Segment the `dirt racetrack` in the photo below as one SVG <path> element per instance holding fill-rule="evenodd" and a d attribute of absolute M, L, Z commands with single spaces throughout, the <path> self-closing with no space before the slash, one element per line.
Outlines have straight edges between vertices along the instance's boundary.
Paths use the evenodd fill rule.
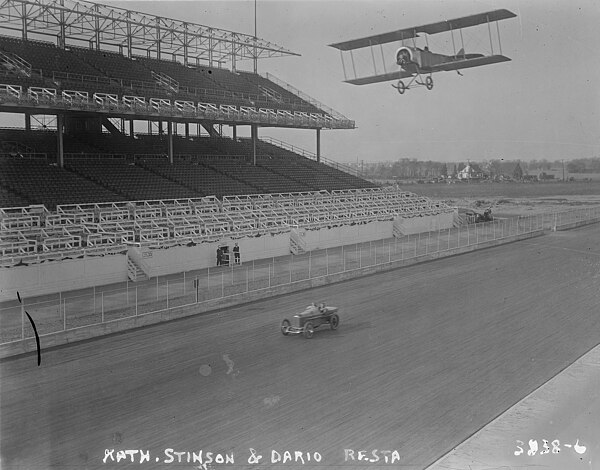
<path fill-rule="evenodd" d="M 200 468 L 200 463 L 168 456 L 164 449 L 186 452 L 211 452 L 234 457 L 234 465 L 210 463 L 206 468 L 301 468 L 302 462 L 283 462 L 284 451 L 302 451 L 306 468 L 352 468 L 389 467 L 423 469 L 600 342 L 600 224 L 562 232 L 281 297 L 42 352 L 42 366 L 37 368 L 35 354 L 1 361 L 1 463 L 3 469 Z M 314 300 L 341 307 L 341 323 L 338 331 L 317 330 L 312 340 L 280 335 L 279 322 Z M 140 464 L 140 453 L 117 462 L 117 450 L 143 449 L 149 460 Z M 365 450 L 370 461 L 353 461 L 346 449 Z M 263 457 L 260 465 L 249 465 L 250 448 Z M 312 459 L 318 451 L 321 462 L 307 461 L 309 451 Z"/>

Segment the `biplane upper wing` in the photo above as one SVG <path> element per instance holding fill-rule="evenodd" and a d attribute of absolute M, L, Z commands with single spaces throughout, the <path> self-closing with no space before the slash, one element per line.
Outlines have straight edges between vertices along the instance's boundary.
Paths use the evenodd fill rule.
<path fill-rule="evenodd" d="M 460 70 L 468 68 L 503 62 L 510 61 L 511 59 L 502 55 L 492 55 L 488 56 L 483 56 L 472 58 L 460 59 L 431 66 L 431 72 L 445 71 Z"/>
<path fill-rule="evenodd" d="M 356 85 L 362 85 L 382 82 L 387 81 L 400 79 L 405 78 L 412 77 L 413 74 L 402 70 L 397 71 L 364 77 L 345 80 L 345 83 L 348 83 Z"/>
<path fill-rule="evenodd" d="M 344 51 L 348 51 L 376 45 L 418 37 L 418 33 L 433 34 L 470 27 L 485 23 L 516 17 L 517 15 L 510 11 L 505 9 L 501 9 L 491 11 L 444 21 L 399 30 L 347 41 L 331 44 L 329 46 Z"/>

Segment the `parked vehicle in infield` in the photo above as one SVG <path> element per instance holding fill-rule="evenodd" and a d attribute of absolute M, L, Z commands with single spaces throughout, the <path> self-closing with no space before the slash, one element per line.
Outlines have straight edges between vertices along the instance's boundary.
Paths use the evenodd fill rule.
<path fill-rule="evenodd" d="M 305 338 L 312 338 L 315 330 L 322 325 L 329 325 L 331 330 L 337 329 L 339 325 L 338 307 L 328 306 L 323 303 L 318 304 L 313 303 L 307 307 L 304 311 L 293 316 L 291 320 L 284 318 L 281 324 L 281 331 L 283 335 L 296 334 L 303 334 Z"/>

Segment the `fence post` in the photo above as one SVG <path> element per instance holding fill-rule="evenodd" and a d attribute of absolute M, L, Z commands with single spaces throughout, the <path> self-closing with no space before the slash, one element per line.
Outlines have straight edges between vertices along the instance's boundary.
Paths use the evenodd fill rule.
<path fill-rule="evenodd" d="M 329 273 L 329 267 L 328 252 L 328 248 L 326 248 L 326 275 L 330 274 Z"/>
<path fill-rule="evenodd" d="M 388 263 L 392 264 L 391 263 L 391 241 L 388 246 Z"/>
<path fill-rule="evenodd" d="M 474 226 L 476 231 L 476 245 L 480 244 L 479 243 L 479 238 L 478 231 L 479 233 L 478 226 L 475 222 Z"/>
<path fill-rule="evenodd" d="M 184 270 L 183 275 L 183 294 L 185 297 L 186 291 L 186 273 Z"/>
<path fill-rule="evenodd" d="M 96 311 L 96 289 L 94 284 L 93 289 L 93 301 L 94 315 Z"/>
<path fill-rule="evenodd" d="M 135 316 L 139 315 L 138 314 L 138 288 L 136 285 L 135 294 Z"/>
<path fill-rule="evenodd" d="M 104 300 L 103 292 L 101 292 L 101 322 L 104 323 Z"/>
<path fill-rule="evenodd" d="M 167 277 L 166 286 L 166 307 L 168 310 L 169 306 L 169 282 Z"/>
<path fill-rule="evenodd" d="M 404 260 L 403 253 L 403 249 L 404 243 L 401 243 L 401 258 L 402 262 Z"/>
<path fill-rule="evenodd" d="M 289 271 L 289 282 L 291 285 L 292 281 L 292 272 L 293 258 L 293 254 L 290 254 Z"/>
<path fill-rule="evenodd" d="M 420 233 L 419 231 L 418 236 L 415 240 L 415 249 L 414 256 L 416 259 L 418 251 L 418 247 L 420 240 Z"/>
<path fill-rule="evenodd" d="M 159 276 L 157 274 L 156 279 L 156 297 L 157 303 L 159 300 L 159 279 L 158 281 Z"/>
<path fill-rule="evenodd" d="M 342 245 L 342 249 L 343 267 L 343 272 L 347 271 L 346 270 L 346 262 L 344 249 L 344 245 Z"/>
<path fill-rule="evenodd" d="M 440 243 L 441 227 L 438 227 L 438 231 L 437 244 L 437 251 L 439 254 L 440 250 Z"/>
<path fill-rule="evenodd" d="M 311 277 L 311 273 L 312 255 L 312 251 L 309 251 L 308 268 L 308 279 L 312 278 Z"/>
<path fill-rule="evenodd" d="M 249 268 L 247 265 L 246 270 L 246 293 L 249 292 Z"/>
<path fill-rule="evenodd" d="M 358 243 L 357 245 L 357 249 L 359 249 L 360 247 L 359 254 L 359 269 L 362 268 L 362 246 L 359 247 Z"/>
<path fill-rule="evenodd" d="M 128 306 L 129 304 L 129 297 L 128 282 L 128 278 L 126 281 L 126 300 Z"/>
<path fill-rule="evenodd" d="M 223 271 L 221 271 L 221 296 L 223 299 L 224 295 L 224 284 Z"/>
<path fill-rule="evenodd" d="M 268 278 L 269 276 L 268 281 L 269 281 L 268 284 L 269 289 L 271 286 L 271 266 L 269 263 L 268 268 Z"/>
<path fill-rule="evenodd" d="M 66 316 L 66 299 L 64 299 L 63 306 L 63 331 L 66 331 L 67 327 Z"/>
<path fill-rule="evenodd" d="M 375 247 L 374 264 L 372 265 L 376 266 L 377 264 L 377 246 L 375 242 Z"/>

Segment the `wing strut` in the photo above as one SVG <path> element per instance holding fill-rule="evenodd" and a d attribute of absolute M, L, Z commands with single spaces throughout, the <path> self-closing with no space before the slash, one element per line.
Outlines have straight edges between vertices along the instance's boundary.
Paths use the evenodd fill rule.
<path fill-rule="evenodd" d="M 352 60 L 352 64 L 354 75 L 354 77 L 357 77 L 356 71 L 354 58 L 353 56 L 353 52 L 351 49 L 350 54 Z"/>
<path fill-rule="evenodd" d="M 500 55 L 502 55 L 501 41 L 499 29 L 498 21 L 496 21 L 497 31 L 498 39 L 499 43 Z"/>
<path fill-rule="evenodd" d="M 489 19 L 489 15 L 486 15 L 488 27 L 489 36 L 490 40 L 491 51 L 491 55 L 494 55 L 493 50 L 493 46 L 491 33 L 491 29 Z"/>
<path fill-rule="evenodd" d="M 371 52 L 374 69 L 375 75 L 377 75 L 377 71 L 375 59 L 373 50 L 373 46 L 370 40 L 370 50 Z"/>
<path fill-rule="evenodd" d="M 343 68 L 344 76 L 344 78 L 347 82 L 347 75 L 344 60 L 342 51 L 340 49 L 340 55 Z"/>
<path fill-rule="evenodd" d="M 385 62 L 384 51 L 383 53 L 383 48 L 382 44 L 380 44 L 380 48 L 381 52 L 382 60 L 384 71 L 385 74 L 387 74 L 386 66 Z"/>

